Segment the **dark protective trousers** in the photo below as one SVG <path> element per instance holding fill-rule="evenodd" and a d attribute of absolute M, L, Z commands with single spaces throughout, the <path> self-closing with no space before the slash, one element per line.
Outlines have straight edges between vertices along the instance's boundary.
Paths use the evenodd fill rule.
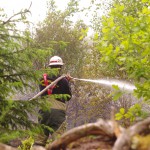
<path fill-rule="evenodd" d="M 45 111 L 40 111 L 40 113 L 42 117 L 40 120 L 40 123 L 50 127 L 51 128 L 55 131 L 58 129 L 65 120 L 66 112 L 63 110 L 51 108 L 50 111 L 47 111 L 43 112 Z M 48 129 L 44 129 L 44 132 L 46 136 L 50 136 L 48 135 L 53 133 L 48 130 Z"/>

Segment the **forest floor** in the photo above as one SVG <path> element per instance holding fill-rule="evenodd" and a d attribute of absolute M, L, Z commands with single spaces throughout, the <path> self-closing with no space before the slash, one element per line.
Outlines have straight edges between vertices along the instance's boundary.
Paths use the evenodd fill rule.
<path fill-rule="evenodd" d="M 101 136 L 88 136 L 83 138 L 82 138 L 73 142 L 67 146 L 65 150 L 112 150 L 112 148 L 114 143 L 115 142 L 109 139 L 110 138 L 105 138 Z M 5 145 L 1 145 L 0 143 L 0 150 L 19 150 L 17 149 L 18 145 L 17 147 L 12 147 Z M 36 145 L 34 146 L 33 146 L 32 150 L 48 150 L 44 147 L 42 147 L 37 145 Z M 17 143 L 17 144 L 19 144 L 21 143 Z M 15 144 L 16 144 L 16 143 L 12 143 Z"/>
<path fill-rule="evenodd" d="M 71 143 L 67 148 L 66 150 L 111 150 L 113 146 L 114 143 L 115 142 L 107 138 L 105 138 L 101 136 L 87 136 L 89 137 L 85 137 L 80 139 L 76 141 Z"/>
<path fill-rule="evenodd" d="M 150 117 L 146 118 L 146 119 L 139 122 L 127 128 L 120 127 L 118 123 L 117 125 L 117 122 L 108 120 L 108 121 L 102 119 L 94 123 L 91 123 L 74 128 L 66 132 L 59 137 L 59 138 L 48 144 L 44 147 L 34 146 L 32 150 L 113 150 L 121 150 L 124 148 L 127 150 L 133 149 L 136 150 L 150 150 Z M 11 147 L 4 149 L 4 145 L 0 145 L 0 150 L 18 150 L 15 148 Z"/>

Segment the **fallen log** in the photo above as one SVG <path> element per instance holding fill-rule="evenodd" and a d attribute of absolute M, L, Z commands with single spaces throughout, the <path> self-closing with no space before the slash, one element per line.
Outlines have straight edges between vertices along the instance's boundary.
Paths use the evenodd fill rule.
<path fill-rule="evenodd" d="M 98 135 L 107 136 L 112 139 L 116 138 L 115 137 L 114 130 L 114 126 L 112 122 L 111 121 L 107 121 L 100 119 L 102 120 L 97 120 L 99 121 L 95 123 L 91 123 L 74 128 L 75 129 L 70 130 L 62 135 L 61 138 L 58 139 L 48 146 L 47 150 L 56 150 L 61 149 L 65 150 L 67 146 L 67 145 L 76 140 L 89 135 Z M 122 130 L 124 129 L 120 127 L 120 130 Z"/>
<path fill-rule="evenodd" d="M 114 150 L 129 150 L 131 147 L 133 137 L 137 135 L 145 135 L 150 134 L 150 118 L 147 118 L 147 119 L 140 122 L 126 129 L 118 125 L 116 121 L 111 121 L 99 120 L 95 123 L 91 123 L 74 128 L 70 130 L 63 134 L 60 138 L 56 140 L 52 143 L 47 146 L 47 150 L 65 150 L 69 144 L 81 138 L 85 137 L 89 135 L 100 135 L 105 137 L 107 136 L 110 140 L 114 140 L 114 144 L 112 148 Z M 150 144 L 148 146 L 150 149 Z"/>

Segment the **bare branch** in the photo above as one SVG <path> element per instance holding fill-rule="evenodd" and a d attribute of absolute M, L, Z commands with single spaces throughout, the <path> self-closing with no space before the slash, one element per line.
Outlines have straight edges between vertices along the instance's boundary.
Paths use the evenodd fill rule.
<path fill-rule="evenodd" d="M 11 21 L 11 19 L 19 15 L 24 14 L 29 12 L 29 13 L 31 12 L 27 9 L 26 9 L 23 11 L 19 12 L 15 14 L 9 18 L 7 19 L 9 20 L 3 21 L 3 25 L 4 25 Z"/>

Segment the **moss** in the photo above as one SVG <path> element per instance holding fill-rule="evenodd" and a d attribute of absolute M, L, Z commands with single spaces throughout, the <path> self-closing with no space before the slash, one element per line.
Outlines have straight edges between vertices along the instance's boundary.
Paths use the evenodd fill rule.
<path fill-rule="evenodd" d="M 131 148 L 134 150 L 148 150 L 150 147 L 150 135 L 143 136 L 137 135 L 133 137 L 132 142 Z"/>

